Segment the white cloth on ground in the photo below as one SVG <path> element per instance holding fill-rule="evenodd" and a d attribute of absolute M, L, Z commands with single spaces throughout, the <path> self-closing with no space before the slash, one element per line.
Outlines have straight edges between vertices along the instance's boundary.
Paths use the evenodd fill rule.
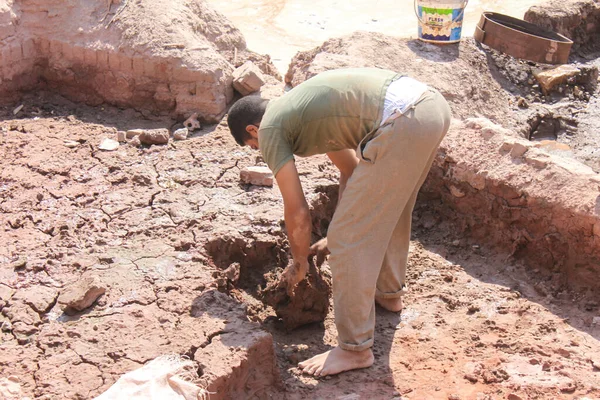
<path fill-rule="evenodd" d="M 115 384 L 102 394 L 94 400 L 204 400 L 209 398 L 207 391 L 185 380 L 185 374 L 189 375 L 194 363 L 175 355 L 158 357 L 139 369 L 130 372 L 120 377 Z"/>

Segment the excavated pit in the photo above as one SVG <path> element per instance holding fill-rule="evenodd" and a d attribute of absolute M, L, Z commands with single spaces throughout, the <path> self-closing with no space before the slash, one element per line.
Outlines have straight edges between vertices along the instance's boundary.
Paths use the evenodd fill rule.
<path fill-rule="evenodd" d="M 273 237 L 272 241 L 255 241 L 251 242 L 244 238 L 231 238 L 221 237 L 210 241 L 204 246 L 212 262 L 220 271 L 214 273 L 220 289 L 248 306 L 248 314 L 251 319 L 264 322 L 275 315 L 280 318 L 285 330 L 290 331 L 306 324 L 324 321 L 329 309 L 329 297 L 331 293 L 331 277 L 328 270 L 317 268 L 311 258 L 307 278 L 299 283 L 291 297 L 288 293 L 286 286 L 282 284 L 281 277 L 283 270 L 289 263 L 289 251 L 283 239 Z M 337 197 L 337 186 L 331 185 L 324 187 L 318 187 L 314 190 L 316 196 L 310 205 L 314 236 L 318 238 L 325 236 L 334 211 Z M 233 280 L 230 272 L 239 268 L 239 272 L 233 272 Z"/>
<path fill-rule="evenodd" d="M 578 121 L 572 118 L 565 118 L 549 113 L 545 115 L 535 115 L 528 120 L 529 128 L 526 133 L 527 138 L 532 141 L 540 141 L 545 140 L 556 141 L 564 135 L 572 136 L 577 134 Z"/>

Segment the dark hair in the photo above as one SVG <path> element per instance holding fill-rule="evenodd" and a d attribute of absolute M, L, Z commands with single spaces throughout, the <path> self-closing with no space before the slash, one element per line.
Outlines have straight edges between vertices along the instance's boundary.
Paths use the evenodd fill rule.
<path fill-rule="evenodd" d="M 227 121 L 231 134 L 239 145 L 243 146 L 245 145 L 245 141 L 251 138 L 250 134 L 245 130 L 248 125 L 259 125 L 265 112 L 268 101 L 257 96 L 247 96 L 237 101 L 229 110 Z"/>

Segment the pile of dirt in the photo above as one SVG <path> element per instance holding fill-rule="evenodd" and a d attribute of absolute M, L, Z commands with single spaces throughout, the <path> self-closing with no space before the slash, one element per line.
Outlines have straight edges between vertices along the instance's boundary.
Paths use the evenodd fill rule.
<path fill-rule="evenodd" d="M 98 105 L 104 102 L 145 111 L 181 117 L 197 111 L 205 121 L 218 121 L 233 98 L 232 75 L 234 68 L 249 59 L 253 60 L 267 73 L 273 73 L 274 69 L 267 56 L 260 56 L 247 50 L 243 36 L 225 17 L 213 10 L 203 1 L 179 0 L 175 2 L 161 0 L 92 2 L 33 1 L 4 3 L 0 10 L 0 77 L 2 102 L 15 102 L 22 91 L 48 88 L 77 101 L 92 105 Z"/>
<path fill-rule="evenodd" d="M 600 51 L 600 6 L 596 0 L 580 0 L 568 2 L 557 0 L 549 0 L 541 4 L 531 7 L 525 14 L 524 19 L 527 21 L 539 26 L 559 33 L 567 37 L 573 41 L 573 50 L 578 53 L 588 53 L 591 51 Z"/>
<path fill-rule="evenodd" d="M 537 79 L 541 71 L 553 71 L 555 67 L 519 60 L 483 46 L 471 39 L 463 39 L 459 45 L 441 47 L 415 40 L 395 38 L 375 33 L 357 32 L 351 35 L 329 40 L 321 46 L 312 50 L 298 53 L 294 58 L 285 77 L 287 83 L 294 86 L 323 71 L 337 68 L 360 67 L 379 67 L 397 71 L 420 80 L 439 90 L 449 102 L 455 118 L 484 117 L 516 132 L 526 139 L 558 141 L 564 151 L 555 152 L 556 146 L 549 146 L 549 151 L 579 160 L 600 173 L 600 152 L 594 149 L 600 148 L 600 115 L 598 87 L 599 54 L 579 52 L 591 58 L 570 64 L 577 72 L 565 78 L 551 90 L 546 90 Z"/>
<path fill-rule="evenodd" d="M 466 118 L 474 116 L 482 116 L 495 121 L 508 121 L 513 127 L 519 123 L 511 117 L 516 106 L 508 92 L 504 89 L 505 81 L 502 76 L 497 76 L 490 70 L 487 55 L 472 39 L 463 40 L 459 46 L 449 46 L 439 47 L 422 41 L 397 38 L 375 33 L 357 32 L 341 38 L 330 39 L 321 46 L 310 51 L 298 53 L 292 61 L 285 77 L 286 83 L 296 86 L 307 79 L 323 71 L 337 68 L 358 67 L 371 67 L 386 68 L 424 81 L 436 88 L 449 100 L 455 118 Z"/>

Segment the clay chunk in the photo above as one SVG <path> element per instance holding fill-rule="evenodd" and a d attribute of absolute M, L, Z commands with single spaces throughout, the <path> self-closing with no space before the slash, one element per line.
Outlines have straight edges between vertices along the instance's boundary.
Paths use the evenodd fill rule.
<path fill-rule="evenodd" d="M 257 91 L 265 84 L 265 80 L 259 68 L 251 61 L 247 61 L 233 72 L 233 85 L 234 89 L 244 96 L 248 95 Z"/>
<path fill-rule="evenodd" d="M 267 167 L 257 166 L 253 166 L 242 169 L 240 172 L 240 179 L 243 183 L 261 186 L 273 186 L 273 174 L 271 170 Z"/>
<path fill-rule="evenodd" d="M 153 129 L 151 130 L 145 130 L 140 134 L 138 136 L 141 143 L 146 145 L 161 144 L 167 144 L 169 140 L 170 135 L 168 129 Z"/>
<path fill-rule="evenodd" d="M 296 286 L 294 295 L 291 298 L 287 293 L 285 286 L 280 284 L 280 273 L 273 272 L 265 275 L 268 283 L 265 289 L 261 291 L 260 296 L 264 302 L 272 307 L 275 311 L 277 316 L 282 319 L 285 329 L 290 331 L 306 324 L 324 321 L 328 312 L 329 306 L 329 298 L 331 291 L 331 283 L 329 279 L 324 278 L 311 261 L 309 272 L 306 278 Z"/>
<path fill-rule="evenodd" d="M 69 315 L 73 315 L 93 305 L 93 303 L 107 290 L 100 283 L 96 277 L 89 276 L 81 279 L 69 287 L 59 296 L 58 301 L 64 308 L 64 312 Z"/>

